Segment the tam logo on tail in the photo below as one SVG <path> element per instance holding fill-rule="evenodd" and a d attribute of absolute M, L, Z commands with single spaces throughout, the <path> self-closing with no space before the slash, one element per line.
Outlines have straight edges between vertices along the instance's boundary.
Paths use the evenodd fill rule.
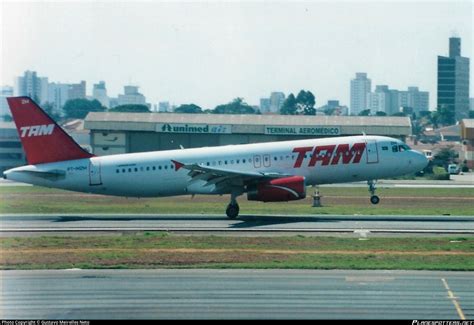
<path fill-rule="evenodd" d="M 46 113 L 30 98 L 25 96 L 20 97 L 7 97 L 7 101 L 11 111 L 13 119 L 16 125 L 21 142 L 26 155 L 27 161 L 29 165 L 90 158 L 94 156 L 83 149 Z"/>
<path fill-rule="evenodd" d="M 20 129 L 21 133 L 21 137 L 28 137 L 37 136 L 50 135 L 53 133 L 55 124 L 49 124 L 47 125 L 38 125 L 21 127 Z"/>

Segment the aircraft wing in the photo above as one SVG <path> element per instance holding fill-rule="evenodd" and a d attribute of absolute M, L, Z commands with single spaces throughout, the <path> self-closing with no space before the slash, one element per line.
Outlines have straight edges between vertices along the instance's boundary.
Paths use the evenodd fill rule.
<path fill-rule="evenodd" d="M 277 173 L 270 173 L 247 171 L 238 171 L 230 169 L 212 167 L 195 164 L 185 164 L 172 160 L 175 165 L 175 170 L 177 171 L 182 168 L 188 170 L 188 174 L 191 178 L 191 182 L 193 183 L 197 181 L 204 181 L 207 183 L 203 186 L 208 186 L 215 185 L 216 187 L 237 186 L 243 186 L 255 182 L 259 180 L 280 178 L 292 176 L 287 174 Z"/>

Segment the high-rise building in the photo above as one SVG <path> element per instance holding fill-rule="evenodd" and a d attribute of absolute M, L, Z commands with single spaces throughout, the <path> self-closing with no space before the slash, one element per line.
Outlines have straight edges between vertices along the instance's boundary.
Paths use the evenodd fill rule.
<path fill-rule="evenodd" d="M 385 85 L 377 85 L 375 91 L 368 94 L 367 106 L 371 111 L 372 115 L 379 111 L 385 112 L 388 115 L 392 115 L 401 112 L 403 108 L 409 108 L 414 113 L 418 115 L 420 111 L 425 111 L 429 110 L 429 93 L 424 91 L 419 91 L 418 87 L 408 87 L 407 91 L 402 91 L 394 89 L 389 89 L 389 87 Z"/>
<path fill-rule="evenodd" d="M 262 114 L 269 113 L 270 111 L 270 105 L 271 103 L 270 98 L 260 98 L 260 104 L 259 109 Z"/>
<path fill-rule="evenodd" d="M 107 91 L 106 86 L 104 81 L 100 81 L 98 84 L 94 84 L 93 87 L 93 92 L 92 97 L 100 102 L 103 106 L 108 108 L 110 105 L 110 100 L 108 96 L 107 95 Z"/>
<path fill-rule="evenodd" d="M 167 101 L 163 102 L 159 102 L 158 105 L 158 112 L 164 112 L 162 113 L 171 112 L 171 107 L 169 102 Z"/>
<path fill-rule="evenodd" d="M 143 105 L 147 105 L 145 96 L 142 94 L 138 92 L 138 86 L 134 86 L 128 85 L 124 87 L 124 94 L 119 94 L 118 97 L 118 105 L 139 104 Z"/>
<path fill-rule="evenodd" d="M 23 76 L 17 77 L 16 82 L 15 89 L 16 91 L 15 96 L 26 96 L 30 97 L 37 102 L 41 104 L 47 102 L 48 96 L 48 77 L 38 77 L 36 71 L 26 70 Z"/>
<path fill-rule="evenodd" d="M 1 86 L 0 89 L 0 120 L 4 115 L 8 115 L 11 116 L 11 114 L 6 98 L 14 95 L 13 87 L 9 86 Z"/>
<path fill-rule="evenodd" d="M 384 112 L 388 115 L 391 115 L 393 110 L 392 105 L 392 97 L 396 96 L 396 90 L 390 90 L 387 85 L 377 85 L 374 91 L 367 93 L 367 103 L 365 109 L 369 109 L 371 114 L 374 115 L 379 111 Z"/>
<path fill-rule="evenodd" d="M 63 115 L 63 108 L 65 104 L 69 98 L 69 93 L 70 85 L 62 83 L 53 83 L 48 83 L 48 103 L 52 105 L 55 113 L 59 115 Z"/>
<path fill-rule="evenodd" d="M 419 91 L 418 87 L 408 87 L 408 91 L 400 91 L 399 94 L 398 107 L 407 107 L 412 108 L 413 112 L 417 115 L 422 111 L 429 111 L 429 92 L 425 91 Z"/>
<path fill-rule="evenodd" d="M 278 114 L 280 112 L 280 108 L 281 108 L 285 100 L 285 94 L 282 92 L 272 92 L 270 96 L 270 105 L 269 112 Z"/>
<path fill-rule="evenodd" d="M 362 111 L 368 108 L 367 105 L 367 94 L 371 92 L 371 80 L 367 78 L 367 73 L 356 73 L 356 78 L 351 80 L 350 99 L 350 115 L 358 115 Z"/>
<path fill-rule="evenodd" d="M 451 37 L 449 40 L 449 57 L 442 56 L 438 56 L 438 73 L 437 78 L 438 82 L 437 91 L 437 103 L 438 107 L 445 107 L 452 111 L 454 121 L 460 121 L 461 119 L 468 118 L 469 112 L 469 58 L 461 56 L 461 39 L 456 37 Z"/>
<path fill-rule="evenodd" d="M 81 83 L 75 84 L 69 84 L 68 97 L 69 100 L 76 99 L 86 99 L 86 82 L 84 81 L 79 82 Z"/>

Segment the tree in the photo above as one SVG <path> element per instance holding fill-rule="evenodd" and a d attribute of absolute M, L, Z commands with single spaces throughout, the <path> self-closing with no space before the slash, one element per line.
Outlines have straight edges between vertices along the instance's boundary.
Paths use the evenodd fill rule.
<path fill-rule="evenodd" d="M 397 112 L 393 114 L 391 114 L 391 116 L 400 117 L 404 117 L 407 115 L 403 112 Z"/>
<path fill-rule="evenodd" d="M 280 114 L 285 115 L 316 115 L 316 110 L 314 107 L 316 103 L 314 95 L 309 91 L 301 90 L 296 97 L 291 93 L 285 100 L 280 110 Z"/>
<path fill-rule="evenodd" d="M 216 106 L 216 107 L 213 111 L 214 114 L 257 114 L 258 112 L 252 107 L 243 101 L 243 98 L 237 97 L 239 98 L 235 98 L 231 103 Z"/>
<path fill-rule="evenodd" d="M 100 112 L 105 111 L 106 108 L 102 106 L 98 100 L 92 100 L 92 101 L 85 99 L 73 99 L 67 101 L 64 106 L 63 109 L 67 118 L 73 118 L 84 119 L 89 112 Z"/>
<path fill-rule="evenodd" d="M 202 108 L 194 104 L 184 104 L 182 105 L 181 105 L 174 110 L 175 113 L 203 113 Z"/>
<path fill-rule="evenodd" d="M 140 113 L 150 113 L 150 108 L 149 110 L 148 106 L 139 104 L 129 104 L 125 105 L 120 105 L 113 108 L 109 109 L 110 112 L 121 112 Z"/>
<path fill-rule="evenodd" d="M 455 124 L 455 116 L 454 107 L 450 105 L 442 105 L 438 107 L 437 107 L 436 111 L 438 115 L 438 120 L 439 124 L 444 125 L 451 125 Z"/>
<path fill-rule="evenodd" d="M 61 116 L 61 115 L 54 110 L 54 107 L 52 103 L 46 102 L 48 103 L 43 104 L 42 108 L 53 120 L 57 122 L 60 120 Z"/>
<path fill-rule="evenodd" d="M 296 98 L 297 106 L 297 111 L 298 111 L 300 115 L 316 115 L 316 110 L 314 107 L 316 102 L 315 100 L 315 96 L 310 92 L 312 91 L 307 91 L 301 90 L 298 94 Z"/>
<path fill-rule="evenodd" d="M 448 166 L 448 165 L 456 161 L 454 160 L 459 156 L 457 152 L 453 149 L 453 146 L 443 147 L 438 153 L 434 155 L 434 164 L 439 166 L 443 166 L 446 170 Z"/>
<path fill-rule="evenodd" d="M 295 96 L 292 94 L 294 93 L 290 93 L 288 97 L 285 100 L 281 108 L 280 109 L 280 114 L 285 115 L 296 115 L 297 113 L 297 102 Z"/>
<path fill-rule="evenodd" d="M 370 109 L 364 109 L 366 110 L 361 110 L 363 111 L 359 112 L 358 116 L 369 116 L 371 112 Z"/>
<path fill-rule="evenodd" d="M 2 117 L 3 121 L 6 122 L 12 122 L 13 120 L 12 116 L 7 114 L 4 114 Z"/>

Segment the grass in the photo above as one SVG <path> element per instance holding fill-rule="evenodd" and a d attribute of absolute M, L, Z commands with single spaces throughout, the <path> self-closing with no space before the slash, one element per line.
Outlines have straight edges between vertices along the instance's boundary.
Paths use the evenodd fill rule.
<path fill-rule="evenodd" d="M 277 268 L 312 269 L 395 269 L 418 270 L 474 270 L 474 238 L 470 237 L 435 238 L 417 237 L 401 238 L 373 238 L 362 241 L 355 238 L 289 236 L 265 237 L 184 236 L 172 235 L 165 233 L 148 232 L 131 235 L 76 237 L 32 237 L 0 238 L 0 269 L 89 268 Z"/>
<path fill-rule="evenodd" d="M 377 193 L 382 201 L 376 206 L 370 204 L 368 190 L 360 187 L 337 188 L 325 187 L 320 189 L 322 197 L 323 207 L 317 208 L 311 208 L 311 190 L 308 189 L 308 197 L 300 201 L 273 203 L 249 202 L 243 196 L 239 201 L 241 214 L 315 214 L 322 215 L 329 214 L 352 215 L 356 214 L 365 215 L 401 215 L 405 214 L 420 215 L 474 215 L 474 188 L 435 188 L 425 189 L 397 188 L 379 189 Z M 166 198 L 148 198 L 144 199 L 115 197 L 77 193 L 60 190 L 29 186 L 0 187 L 0 213 L 127 213 L 142 214 L 146 213 L 183 214 L 223 214 L 229 199 L 228 196 L 185 196 Z"/>

